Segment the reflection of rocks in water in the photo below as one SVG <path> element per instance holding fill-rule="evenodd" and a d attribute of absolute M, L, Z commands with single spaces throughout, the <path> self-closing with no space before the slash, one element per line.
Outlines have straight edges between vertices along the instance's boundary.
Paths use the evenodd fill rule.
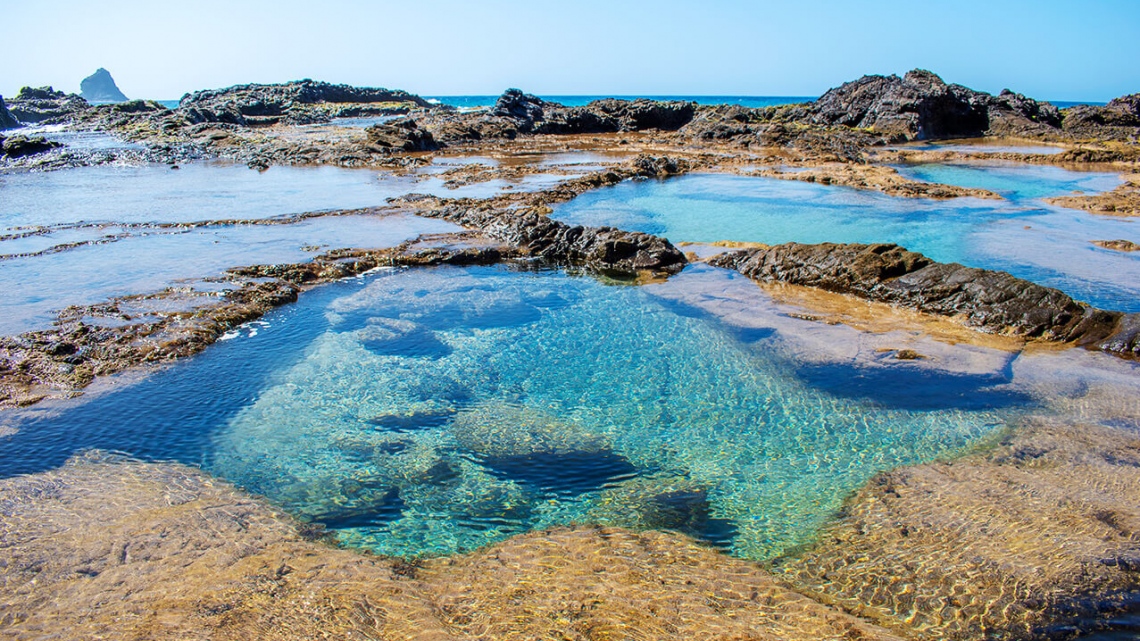
<path fill-rule="evenodd" d="M 437 359 L 448 355 L 453 351 L 432 332 L 412 322 L 392 319 L 374 318 L 369 320 L 368 324 L 354 333 L 363 346 L 372 353 L 383 356 L 395 356 Z"/>
<path fill-rule="evenodd" d="M 802 558 L 781 563 L 786 577 L 800 587 L 888 626 L 920 631 L 922 638 L 974 639 L 989 635 L 1012 639 L 1048 638 L 1117 625 L 1134 632 L 1140 582 L 1140 440 L 1135 431 L 1089 426 L 1036 424 L 1010 436 L 993 452 L 948 463 L 927 464 L 880 475 L 850 501 L 845 517 Z"/>
<path fill-rule="evenodd" d="M 638 529 L 662 529 L 678 531 L 720 547 L 729 547 L 737 530 L 730 520 L 713 517 L 707 488 L 687 478 L 650 476 L 626 480 L 603 491 L 593 503 L 589 518 L 599 522 Z"/>
<path fill-rule="evenodd" d="M 0 592 L 0 626 L 11 638 L 143 638 L 161 641 L 193 638 L 290 640 L 319 638 L 370 639 L 604 638 L 635 629 L 647 638 L 669 641 L 709 637 L 791 641 L 847 638 L 868 641 L 896 639 L 881 629 L 788 590 L 754 564 L 726 557 L 663 532 L 637 534 L 617 529 L 563 529 L 523 535 L 469 555 L 410 563 L 355 553 L 306 540 L 299 527 L 268 506 L 193 469 L 177 466 L 101 460 L 89 455 L 47 473 L 1 480 L 0 567 L 4 567 L 4 587 Z"/>

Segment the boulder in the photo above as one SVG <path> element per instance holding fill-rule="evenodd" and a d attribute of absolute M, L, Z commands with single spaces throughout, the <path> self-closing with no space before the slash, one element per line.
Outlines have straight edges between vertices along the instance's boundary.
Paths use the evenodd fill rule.
<path fill-rule="evenodd" d="M 62 146 L 61 143 L 46 140 L 43 136 L 28 137 L 20 135 L 6 137 L 0 136 L 0 156 L 13 159 L 39 154 Z"/>
<path fill-rule="evenodd" d="M 128 99 L 117 86 L 110 73 L 105 68 L 99 68 L 90 76 L 82 80 L 80 84 L 81 92 L 81 97 L 91 103 L 103 103 L 126 102 Z"/>
<path fill-rule="evenodd" d="M 21 125 L 17 119 L 9 110 L 3 99 L 3 95 L 0 95 L 0 130 L 6 130 L 20 127 Z"/>
<path fill-rule="evenodd" d="M 431 151 L 439 148 L 431 133 L 418 127 L 416 121 L 409 118 L 401 118 L 389 122 L 375 125 L 366 129 L 368 140 L 371 145 L 387 150 L 408 151 Z"/>

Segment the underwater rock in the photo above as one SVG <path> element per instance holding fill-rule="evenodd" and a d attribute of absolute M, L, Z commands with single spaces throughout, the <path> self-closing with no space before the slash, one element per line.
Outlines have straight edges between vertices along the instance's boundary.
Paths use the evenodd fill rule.
<path fill-rule="evenodd" d="M 550 452 L 579 452 L 596 454 L 608 450 L 610 446 L 606 437 L 591 432 L 576 423 L 565 421 L 539 410 L 524 406 L 500 402 L 486 402 L 459 413 L 454 420 L 452 430 L 459 445 L 476 454 L 489 457 L 515 457 Z"/>
<path fill-rule="evenodd" d="M 91 75 L 81 81 L 80 86 L 81 91 L 80 96 L 90 103 L 109 103 L 126 102 L 128 99 L 117 86 L 110 73 L 105 68 L 99 68 Z"/>
<path fill-rule="evenodd" d="M 441 358 L 451 353 L 451 348 L 428 329 L 413 322 L 404 320 L 381 318 L 374 318 L 369 320 L 367 325 L 354 333 L 365 349 L 375 354 L 386 356 L 397 356 L 417 358 Z"/>
<path fill-rule="evenodd" d="M 33 123 L 54 124 L 66 122 L 76 115 L 91 108 L 87 101 L 77 95 L 56 91 L 50 86 L 35 88 L 24 86 L 9 104 L 9 111 L 22 123 Z"/>
<path fill-rule="evenodd" d="M 9 110 L 4 100 L 2 95 L 0 95 L 0 131 L 4 130 L 17 128 L 21 126 L 21 124 Z"/>
<path fill-rule="evenodd" d="M 322 528 L 292 521 L 275 508 L 197 470 L 176 465 L 147 464 L 90 453 L 46 473 L 0 480 L 1 535 L 0 561 L 5 581 L 0 593 L 0 625 L 14 638 L 145 638 L 159 641 L 205 637 L 280 641 L 319 638 L 411 638 L 449 640 L 500 638 L 596 638 L 630 628 L 662 641 L 698 639 L 714 630 L 727 637 L 762 641 L 803 641 L 838 638 L 884 641 L 899 639 L 885 630 L 786 589 L 756 564 L 727 557 L 672 534 L 595 528 L 561 529 L 522 535 L 470 554 L 439 559 L 389 559 L 339 549 L 321 542 Z"/>
<path fill-rule="evenodd" d="M 865 245 L 824 243 L 814 245 L 789 243 L 768 248 L 758 248 L 723 254 L 709 261 L 712 265 L 736 270 L 756 281 L 793 283 L 906 307 L 926 313 L 955 318 L 968 326 L 982 331 L 1062 342 L 1072 342 L 1128 358 L 1136 358 L 1132 347 L 1135 337 L 1114 343 L 1110 337 L 1124 334 L 1126 328 L 1118 326 L 1123 316 L 1118 312 L 1102 311 L 1077 302 L 1062 292 L 1019 279 L 1007 273 L 935 262 L 921 254 L 890 244 Z"/>
<path fill-rule="evenodd" d="M 730 521 L 713 517 L 707 487 L 686 477 L 653 475 L 639 477 L 623 481 L 603 490 L 591 503 L 589 521 L 641 530 L 648 529 L 677 531 L 719 546 L 730 546 L 735 530 Z"/>
<path fill-rule="evenodd" d="M 800 558 L 778 562 L 775 569 L 796 586 L 873 621 L 922 638 L 957 639 L 999 638 L 1016 639 L 1071 638 L 1078 632 L 1110 628 L 1119 617 L 1128 631 L 1128 615 L 1135 616 L 1140 588 L 1140 445 L 1135 432 L 1090 425 L 1056 425 L 1034 423 L 1008 437 L 992 452 L 946 463 L 934 463 L 881 474 L 850 500 L 839 523 L 821 536 L 819 543 Z"/>

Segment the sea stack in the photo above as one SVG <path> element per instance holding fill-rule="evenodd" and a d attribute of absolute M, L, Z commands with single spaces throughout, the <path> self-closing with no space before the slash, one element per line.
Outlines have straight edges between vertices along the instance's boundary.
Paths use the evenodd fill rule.
<path fill-rule="evenodd" d="M 0 131 L 10 129 L 16 128 L 21 126 L 18 120 L 11 114 L 4 101 L 2 95 L 0 95 Z"/>
<path fill-rule="evenodd" d="M 99 68 L 96 72 L 82 81 L 80 85 L 82 97 L 91 103 L 125 102 L 129 99 L 122 93 L 115 83 L 110 73 L 105 68 Z"/>

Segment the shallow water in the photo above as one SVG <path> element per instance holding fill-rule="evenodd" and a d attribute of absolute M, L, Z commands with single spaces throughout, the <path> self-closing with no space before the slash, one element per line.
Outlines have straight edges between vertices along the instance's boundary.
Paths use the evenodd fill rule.
<path fill-rule="evenodd" d="M 808 541 L 846 496 L 877 471 L 953 454 L 981 441 L 1036 402 L 1000 370 L 968 373 L 899 362 L 893 369 L 856 367 L 848 358 L 803 359 L 771 328 L 728 325 L 688 299 L 693 292 L 735 286 L 750 307 L 772 310 L 772 302 L 746 280 L 721 270 L 697 268 L 666 284 L 647 288 L 612 286 L 558 272 L 515 272 L 505 268 L 441 268 L 391 272 L 326 286 L 267 316 L 257 330 L 140 382 L 57 411 L 46 407 L 22 413 L 14 435 L 0 439 L 0 473 L 7 475 L 53 467 L 77 450 L 96 446 L 147 458 L 188 461 L 272 499 L 297 515 L 328 525 L 347 544 L 399 555 L 444 554 L 474 548 L 529 529 L 578 522 L 678 529 L 749 558 L 768 558 Z M 855 329 L 827 327 L 857 342 Z"/>
<path fill-rule="evenodd" d="M 962 167 L 938 165 L 903 169 L 915 177 L 995 190 L 1007 196 L 1005 202 L 966 198 L 941 201 L 890 197 L 880 193 L 779 179 L 710 174 L 690 175 L 664 181 L 632 181 L 590 192 L 555 208 L 552 217 L 574 224 L 605 225 L 662 235 L 675 242 L 749 241 L 773 244 L 788 242 L 893 242 L 941 261 L 1004 271 L 1065 292 L 1097 306 L 1124 311 L 1140 311 L 1140 256 L 1103 249 L 1090 244 L 1090 240 L 1123 238 L 1140 242 L 1140 226 L 1133 222 L 1043 204 L 1040 197 L 1066 194 L 1074 189 L 1103 190 L 1120 183 L 1114 175 L 1078 173 L 1052 167 Z"/>
<path fill-rule="evenodd" d="M 185 230 L 159 230 L 111 228 L 66 230 L 43 236 L 0 242 L 0 250 L 10 246 L 35 251 L 38 244 L 108 238 L 109 242 L 99 242 L 57 253 L 0 260 L 0 287 L 7 293 L 0 301 L 0 335 L 11 335 L 50 326 L 57 310 L 65 306 L 97 303 L 116 296 L 154 292 L 173 285 L 220 274 L 228 268 L 247 265 L 303 262 L 334 247 L 389 248 L 422 234 L 462 231 L 459 226 L 443 221 L 406 215 L 380 216 L 354 215 L 318 217 L 291 224 L 225 225 L 201 227 Z M 128 234 L 117 241 L 116 234 Z"/>

